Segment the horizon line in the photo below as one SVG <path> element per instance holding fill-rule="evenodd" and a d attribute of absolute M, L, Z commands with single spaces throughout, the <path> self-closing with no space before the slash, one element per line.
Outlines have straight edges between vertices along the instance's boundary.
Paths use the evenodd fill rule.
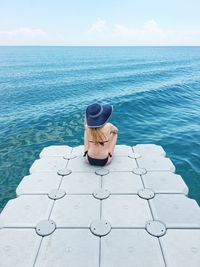
<path fill-rule="evenodd" d="M 50 45 L 52 44 L 44 45 L 12 45 L 1 45 L 0 43 L 0 47 L 200 47 L 200 45 Z"/>

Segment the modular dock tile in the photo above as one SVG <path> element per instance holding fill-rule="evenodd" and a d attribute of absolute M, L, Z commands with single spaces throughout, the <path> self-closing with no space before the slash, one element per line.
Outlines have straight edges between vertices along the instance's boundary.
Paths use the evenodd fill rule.
<path fill-rule="evenodd" d="M 109 234 L 101 239 L 101 267 L 134 267 L 132 266 L 143 267 L 166 267 L 162 256 L 158 239 L 148 234 L 145 230 L 141 229 L 113 229 Z"/>
<path fill-rule="evenodd" d="M 112 163 L 103 167 L 90 166 L 83 156 L 84 146 L 73 147 L 65 146 L 51 146 L 43 149 L 38 160 L 34 162 L 30 169 L 31 175 L 24 177 L 17 188 L 17 198 L 9 201 L 0 215 L 0 267 L 37 267 L 50 266 L 93 267 L 129 267 L 136 266 L 147 267 L 151 266 L 162 267 L 199 267 L 200 236 L 200 210 L 196 201 L 187 197 L 188 189 L 181 176 L 174 174 L 175 168 L 172 162 L 166 157 L 162 147 L 150 144 L 143 144 L 132 147 L 124 145 L 117 145 L 114 153 Z"/>
<path fill-rule="evenodd" d="M 146 221 L 151 220 L 152 218 L 151 214 L 147 200 L 145 200 L 141 198 L 137 195 L 112 195 L 106 199 L 102 201 L 102 218 L 107 220 L 111 223 L 112 227 L 117 227 L 132 228 L 136 227 L 145 228 Z"/>
<path fill-rule="evenodd" d="M 153 188 L 154 192 L 157 193 L 182 193 L 186 195 L 188 194 L 188 188 L 181 176 L 173 173 L 171 172 L 161 171 L 157 171 L 159 172 L 148 172 L 144 175 L 142 175 L 142 179 L 144 183 L 145 187 L 149 188 Z"/>
<path fill-rule="evenodd" d="M 183 267 L 199 267 L 200 265 L 200 229 L 168 229 L 167 234 L 160 238 L 160 240 L 164 254 L 167 266 L 170 267 L 178 266 Z"/>
<path fill-rule="evenodd" d="M 166 224 L 167 228 L 200 228 L 200 209 L 196 201 L 187 197 L 183 194 L 156 194 L 154 198 L 149 200 L 150 205 L 154 216 L 154 219 L 157 219 L 162 221 Z"/>
<path fill-rule="evenodd" d="M 93 194 L 94 190 L 97 188 L 101 187 L 101 177 L 93 172 L 72 172 L 71 174 L 63 178 L 60 188 L 65 190 L 67 194 L 82 194 L 80 193 L 89 194 Z"/>
<path fill-rule="evenodd" d="M 77 157 L 73 159 L 70 159 L 68 165 L 67 164 L 68 169 L 72 170 L 72 172 L 96 172 L 94 171 L 98 168 L 97 167 L 90 165 L 86 162 L 85 158 L 81 157 Z"/>
<path fill-rule="evenodd" d="M 122 193 L 126 194 L 130 194 L 132 193 L 137 194 L 138 190 L 144 187 L 140 176 L 136 175 L 132 172 L 110 172 L 110 173 L 102 177 L 102 187 L 108 190 L 114 194 L 118 194 Z"/>
<path fill-rule="evenodd" d="M 68 161 L 61 157 L 43 157 L 43 158 L 36 160 L 35 161 L 31 167 L 30 169 L 30 173 L 32 174 L 38 172 L 50 172 L 55 171 L 53 172 L 60 170 L 58 169 L 63 169 L 65 168 Z"/>
<path fill-rule="evenodd" d="M 168 171 L 175 172 L 175 167 L 169 158 L 161 157 L 149 157 L 145 156 L 137 159 L 138 165 L 140 168 L 144 168 L 148 171 Z"/>
<path fill-rule="evenodd" d="M 78 145 L 80 146 L 73 147 L 72 152 L 72 154 L 76 155 L 78 157 L 82 157 L 84 153 L 84 146 L 82 145 Z"/>
<path fill-rule="evenodd" d="M 62 177 L 55 172 L 56 173 L 50 172 L 42 172 L 38 173 L 35 173 L 31 175 L 27 176 L 24 177 L 18 186 L 16 190 L 16 193 L 18 196 L 24 194 L 48 194 L 52 189 L 57 188 L 58 188 L 60 183 L 62 179 Z"/>
<path fill-rule="evenodd" d="M 135 159 L 133 159 L 127 156 L 117 156 L 113 155 L 112 164 L 109 164 L 105 167 L 110 171 L 120 171 L 118 172 L 125 171 L 131 171 L 135 168 L 137 168 L 137 165 Z"/>
<path fill-rule="evenodd" d="M 0 216 L 0 226 L 7 227 L 17 227 L 15 228 L 21 227 L 19 228 L 28 227 L 36 227 L 38 221 L 48 219 L 49 214 L 52 207 L 53 201 L 50 199 L 45 195 L 22 195 L 18 197 L 9 201 L 3 210 Z"/>
<path fill-rule="evenodd" d="M 128 156 L 133 153 L 133 151 L 131 147 L 126 145 L 119 145 L 117 146 L 116 146 L 114 154 L 116 156 Z"/>
<path fill-rule="evenodd" d="M 139 154 L 143 157 L 146 156 L 151 157 L 151 158 L 155 156 L 155 157 L 160 156 L 165 157 L 166 155 L 166 153 L 162 147 L 163 146 L 152 144 L 139 144 L 137 145 L 132 147 L 133 151 Z"/>
<path fill-rule="evenodd" d="M 43 239 L 39 253 L 36 262 L 35 267 L 41 267 L 45 266 L 52 267 L 58 266 L 59 267 L 68 267 L 66 266 L 75 267 L 82 267 L 80 266 L 88 267 L 92 267 L 99 266 L 99 238 L 92 234 L 89 229 L 57 229 L 52 235 L 48 236 Z"/>
<path fill-rule="evenodd" d="M 65 195 L 63 198 L 56 201 L 50 217 L 50 219 L 56 222 L 57 227 L 89 227 L 92 221 L 100 218 L 100 201 L 95 198 L 91 195 Z"/>
<path fill-rule="evenodd" d="M 33 266 L 37 253 L 39 249 L 40 243 L 42 238 L 36 234 L 34 229 L 1 229 L 0 232 L 0 266 L 3 267 L 26 267 Z"/>
<path fill-rule="evenodd" d="M 63 157 L 63 156 L 71 154 L 72 148 L 72 147 L 65 145 L 67 146 L 53 146 L 45 147 L 41 152 L 39 156 L 41 157 L 39 158 L 48 157 Z"/>

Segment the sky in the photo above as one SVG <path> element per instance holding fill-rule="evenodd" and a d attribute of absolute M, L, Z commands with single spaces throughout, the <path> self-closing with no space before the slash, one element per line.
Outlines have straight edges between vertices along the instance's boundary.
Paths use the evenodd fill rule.
<path fill-rule="evenodd" d="M 88 46 L 92 45 L 97 46 L 113 46 L 178 45 L 200 45 L 200 0 L 115 0 L 56 0 L 0 0 L 0 45 L 51 45 Z"/>

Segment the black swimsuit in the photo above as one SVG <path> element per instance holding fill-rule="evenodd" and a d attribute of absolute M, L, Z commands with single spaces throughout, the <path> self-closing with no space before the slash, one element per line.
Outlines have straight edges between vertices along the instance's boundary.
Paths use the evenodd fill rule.
<path fill-rule="evenodd" d="M 109 156 L 112 157 L 111 153 L 109 152 L 107 157 L 104 159 L 98 159 L 90 157 L 87 153 L 87 156 L 88 160 L 91 165 L 102 166 L 106 165 L 106 164 L 108 160 Z M 99 141 L 98 143 L 103 146 L 104 146 L 104 143 L 110 141 L 108 140 L 104 141 Z M 94 143 L 93 141 L 89 141 L 89 142 Z"/>
<path fill-rule="evenodd" d="M 90 157 L 87 153 L 87 156 L 88 160 L 91 165 L 102 166 L 106 165 L 106 164 L 108 160 L 109 156 L 107 158 L 103 159 L 97 159 Z"/>

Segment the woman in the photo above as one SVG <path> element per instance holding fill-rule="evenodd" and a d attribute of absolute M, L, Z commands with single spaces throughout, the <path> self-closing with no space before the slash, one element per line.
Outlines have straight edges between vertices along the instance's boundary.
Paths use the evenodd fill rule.
<path fill-rule="evenodd" d="M 84 142 L 84 155 L 89 163 L 92 165 L 103 166 L 110 163 L 112 159 L 112 155 L 117 141 L 117 137 L 118 129 L 112 124 L 107 122 L 112 113 L 113 107 L 109 105 L 102 105 L 95 103 L 96 104 L 89 105 L 86 109 L 84 127 L 85 125 Z"/>

